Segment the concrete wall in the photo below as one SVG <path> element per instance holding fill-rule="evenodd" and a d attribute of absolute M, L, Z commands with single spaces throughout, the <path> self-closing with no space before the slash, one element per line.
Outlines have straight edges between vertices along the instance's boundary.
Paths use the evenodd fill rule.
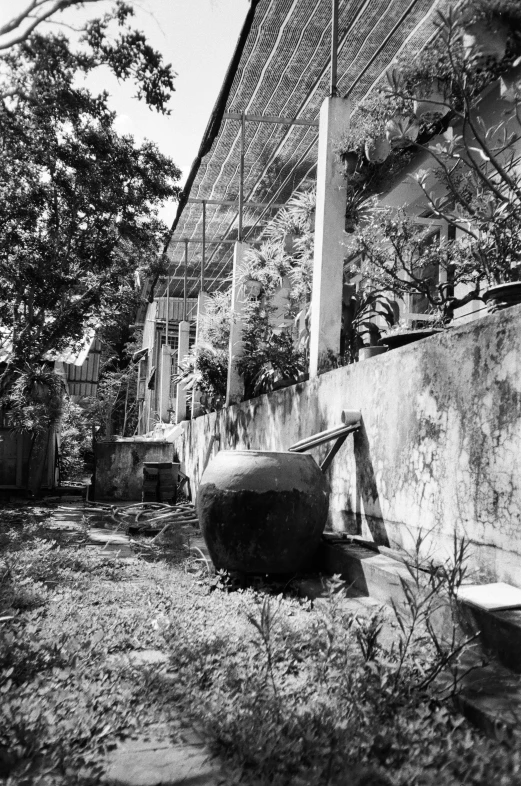
<path fill-rule="evenodd" d="M 165 462 L 172 461 L 173 451 L 172 444 L 165 442 L 146 442 L 130 440 L 128 441 L 109 441 L 95 443 L 95 479 L 94 498 L 98 500 L 106 499 L 121 500 L 141 500 L 143 487 L 143 462 Z"/>
<path fill-rule="evenodd" d="M 301 438 L 340 423 L 342 409 L 360 409 L 364 420 L 361 432 L 348 438 L 328 472 L 331 488 L 330 527 L 370 537 L 381 544 L 409 546 L 420 530 L 428 534 L 433 556 L 441 557 L 450 547 L 454 532 L 471 540 L 471 565 L 480 579 L 506 580 L 521 587 L 521 305 L 507 310 L 369 360 L 327 373 L 312 381 L 274 392 L 192 421 L 174 445 L 183 466 L 196 488 L 206 461 L 221 448 L 284 450 Z M 328 449 L 327 445 L 312 452 L 321 461 Z"/>

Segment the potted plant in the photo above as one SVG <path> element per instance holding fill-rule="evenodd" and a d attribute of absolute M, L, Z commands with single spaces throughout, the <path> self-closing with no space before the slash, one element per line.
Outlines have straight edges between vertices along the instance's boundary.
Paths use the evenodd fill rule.
<path fill-rule="evenodd" d="M 341 355 L 348 362 L 361 361 L 386 352 L 388 347 L 379 346 L 379 341 L 384 331 L 394 324 L 397 317 L 396 305 L 389 297 L 387 293 L 365 286 L 357 291 L 353 284 L 343 284 L 342 311 Z"/>
<path fill-rule="evenodd" d="M 387 208 L 373 212 L 359 229 L 354 242 L 354 260 L 349 265 L 349 273 L 362 275 L 378 291 L 390 293 L 404 302 L 412 297 L 420 301 L 428 323 L 434 316 L 438 327 L 447 325 L 452 321 L 455 308 L 479 297 L 479 278 L 475 270 L 475 260 L 468 240 L 446 241 L 438 236 L 436 226 L 432 227 L 415 224 L 414 218 L 403 211 Z M 454 288 L 461 283 L 469 284 L 471 288 L 468 294 L 461 298 L 454 295 Z"/>
<path fill-rule="evenodd" d="M 387 350 L 395 349 L 435 335 L 443 330 L 443 328 L 434 326 L 429 328 L 411 329 L 403 319 L 395 325 L 389 328 L 382 336 L 379 340 L 379 345 Z"/>
<path fill-rule="evenodd" d="M 359 160 L 359 156 L 357 152 L 352 150 L 344 151 L 340 156 L 343 166 L 345 175 L 349 176 L 353 175 L 356 171 L 358 166 Z"/>
<path fill-rule="evenodd" d="M 368 161 L 372 163 L 383 163 L 389 156 L 391 152 L 391 145 L 385 134 L 381 134 L 374 137 L 370 137 L 366 142 L 364 148 L 365 155 Z"/>
<path fill-rule="evenodd" d="M 520 267 L 521 253 L 521 179 L 514 145 L 521 132 L 521 120 L 517 106 L 503 114 L 499 123 L 491 121 L 482 111 L 480 102 L 476 100 L 482 90 L 502 73 L 504 80 L 507 74 L 515 56 L 521 49 L 521 4 L 515 0 L 478 0 L 467 6 L 463 13 L 455 12 L 440 17 L 438 38 L 447 50 L 445 57 L 451 64 L 451 115 L 454 134 L 437 138 L 435 145 L 416 140 L 413 148 L 430 156 L 431 166 L 415 176 L 435 217 L 444 219 L 457 235 L 458 243 L 452 245 L 451 254 L 456 254 L 454 270 L 469 286 L 469 298 L 481 297 L 481 289 L 488 287 L 483 297 L 492 311 L 521 301 Z M 474 55 L 469 61 L 465 47 L 465 35 L 469 36 L 469 27 L 477 36 L 478 22 L 487 32 L 488 39 L 496 42 L 496 37 L 508 38 L 494 54 Z M 442 298 L 447 301 L 442 307 L 449 317 L 454 308 L 454 298 Z M 401 97 L 400 85 L 395 85 L 396 94 Z M 514 84 L 518 75 L 514 70 L 512 77 Z"/>
<path fill-rule="evenodd" d="M 370 216 L 375 206 L 375 198 L 367 194 L 366 189 L 362 186 L 349 186 L 347 190 L 345 218 L 345 231 L 350 234 L 354 233 L 362 220 Z"/>

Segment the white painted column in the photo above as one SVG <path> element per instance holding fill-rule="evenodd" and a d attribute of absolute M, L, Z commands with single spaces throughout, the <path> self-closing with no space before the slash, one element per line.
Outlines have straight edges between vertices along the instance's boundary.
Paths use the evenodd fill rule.
<path fill-rule="evenodd" d="M 248 248 L 247 244 L 243 242 L 236 242 L 234 249 L 232 291 L 232 314 L 230 330 L 229 355 L 226 400 L 226 405 L 241 402 L 244 396 L 244 382 L 237 370 L 235 361 L 243 352 L 242 340 L 243 325 L 241 317 L 246 298 L 244 287 L 240 285 L 239 279 L 243 256 Z"/>
<path fill-rule="evenodd" d="M 350 100 L 331 96 L 323 102 L 320 114 L 318 162 L 317 173 L 317 196 L 314 253 L 314 266 L 311 308 L 310 345 L 310 377 L 317 376 L 329 350 L 337 355 L 340 350 L 344 248 L 343 243 L 344 235 L 347 184 L 334 151 L 337 140 L 349 124 L 350 110 Z"/>
<path fill-rule="evenodd" d="M 179 362 L 188 354 L 189 348 L 189 339 L 190 323 L 187 321 L 181 321 L 178 326 L 178 371 L 179 369 Z M 185 385 L 183 383 L 178 383 L 176 390 L 176 424 L 186 419 L 187 415 Z"/>
<path fill-rule="evenodd" d="M 201 322 L 202 318 L 206 312 L 206 307 L 209 295 L 205 291 L 200 291 L 198 297 L 195 346 L 197 348 L 200 344 Z M 196 417 L 202 413 L 202 410 L 200 406 L 200 391 L 194 386 L 192 394 L 192 418 Z"/>
<path fill-rule="evenodd" d="M 160 369 L 158 370 L 159 398 L 159 415 L 161 422 L 169 423 L 169 401 L 170 391 L 171 369 L 171 350 L 169 345 L 161 345 L 160 362 Z"/>

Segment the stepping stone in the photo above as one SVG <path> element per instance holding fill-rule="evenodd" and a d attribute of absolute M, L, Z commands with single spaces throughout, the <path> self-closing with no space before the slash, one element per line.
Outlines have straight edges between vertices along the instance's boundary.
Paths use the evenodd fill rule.
<path fill-rule="evenodd" d="M 458 600 L 488 610 L 503 610 L 521 607 L 521 589 L 505 583 L 500 582 L 480 585 L 462 585 L 459 589 L 457 593 Z"/>
<path fill-rule="evenodd" d="M 115 544 L 128 545 L 129 539 L 127 535 L 121 532 L 117 532 L 105 529 L 91 529 L 88 533 L 88 538 L 90 542 L 98 544 Z"/>
<path fill-rule="evenodd" d="M 136 556 L 130 545 L 117 543 L 119 544 L 87 544 L 85 548 L 95 550 L 98 556 L 103 558 L 110 559 L 118 558 L 119 559 L 128 562 L 137 560 Z"/>
<path fill-rule="evenodd" d="M 159 650 L 148 649 L 146 650 L 135 651 L 124 653 L 114 653 L 107 658 L 107 662 L 111 665 L 123 664 L 127 662 L 136 667 L 142 666 L 146 667 L 153 666 L 166 666 L 169 657 Z"/>
<path fill-rule="evenodd" d="M 113 752 L 110 756 L 103 783 L 112 786 L 216 786 L 223 780 L 218 767 L 212 760 L 208 751 L 200 744 L 173 744 L 167 740 L 146 740 L 142 738 L 134 741 L 128 741 L 125 746 Z"/>

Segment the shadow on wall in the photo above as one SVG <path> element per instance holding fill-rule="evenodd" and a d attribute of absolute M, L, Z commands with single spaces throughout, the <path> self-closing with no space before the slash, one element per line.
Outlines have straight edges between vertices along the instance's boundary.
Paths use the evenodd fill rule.
<path fill-rule="evenodd" d="M 389 540 L 382 513 L 376 479 L 371 456 L 370 446 L 363 418 L 359 430 L 354 433 L 354 454 L 356 470 L 356 482 L 354 506 L 354 514 L 358 533 L 362 533 L 362 526 L 364 519 L 375 542 L 380 545 L 389 547 Z"/>

